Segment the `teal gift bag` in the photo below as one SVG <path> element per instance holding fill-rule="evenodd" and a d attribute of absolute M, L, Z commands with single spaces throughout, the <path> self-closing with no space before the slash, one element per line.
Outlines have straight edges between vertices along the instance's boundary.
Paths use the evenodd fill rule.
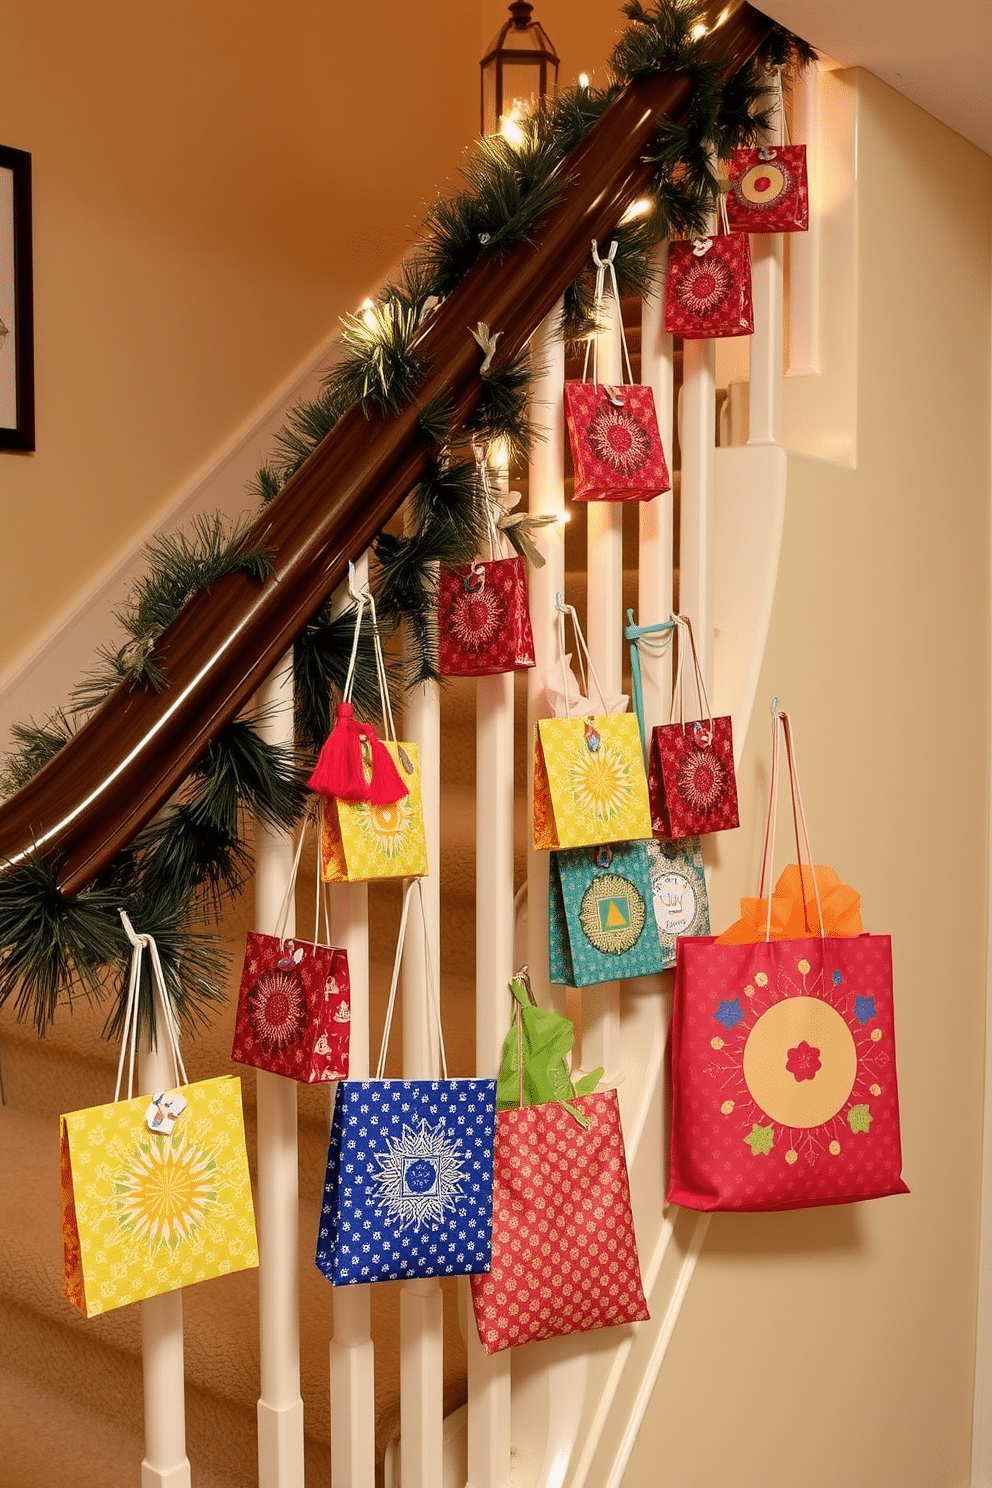
<path fill-rule="evenodd" d="M 647 842 L 625 842 L 601 846 L 554 851 L 550 855 L 549 890 L 549 981 L 576 987 L 660 972 L 665 964 L 653 906 L 653 894 Z"/>
<path fill-rule="evenodd" d="M 649 858 L 653 905 L 661 949 L 663 969 L 675 968 L 676 962 L 676 943 L 679 936 L 707 936 L 710 932 L 708 899 L 699 836 L 665 841 L 656 839 L 644 844 Z"/>

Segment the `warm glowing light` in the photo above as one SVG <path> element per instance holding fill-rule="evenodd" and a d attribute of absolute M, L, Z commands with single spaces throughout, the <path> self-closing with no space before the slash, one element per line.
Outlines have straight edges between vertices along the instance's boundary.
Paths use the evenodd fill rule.
<path fill-rule="evenodd" d="M 693 26 L 691 32 L 692 38 L 697 40 L 709 33 L 706 25 L 700 22 Z"/>
<path fill-rule="evenodd" d="M 509 463 L 508 445 L 504 439 L 497 439 L 491 446 L 489 453 L 489 462 L 491 467 L 497 470 L 507 470 Z"/>
<path fill-rule="evenodd" d="M 563 527 L 570 521 L 571 513 L 567 511 L 562 511 L 556 515 L 556 521 L 559 527 Z"/>
<path fill-rule="evenodd" d="M 590 87 L 590 77 L 584 72 L 579 74 L 578 79 L 578 85 L 580 88 L 587 89 Z"/>
<path fill-rule="evenodd" d="M 362 302 L 361 311 L 362 318 L 368 329 L 375 329 L 377 324 L 376 310 L 374 302 L 371 298 L 367 298 Z"/>
<path fill-rule="evenodd" d="M 503 117 L 500 126 L 500 134 L 513 148 L 518 149 L 526 144 L 526 134 L 518 122 L 519 114 L 519 105 L 515 103 L 513 109 Z"/>
<path fill-rule="evenodd" d="M 654 203 L 648 198 L 640 198 L 631 204 L 625 212 L 620 220 L 621 225 L 630 223 L 650 215 L 654 208 Z"/>

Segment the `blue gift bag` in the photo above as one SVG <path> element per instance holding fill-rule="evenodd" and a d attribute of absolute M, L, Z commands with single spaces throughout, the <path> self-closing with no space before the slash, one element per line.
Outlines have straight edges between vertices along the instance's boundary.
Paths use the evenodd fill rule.
<path fill-rule="evenodd" d="M 315 1262 L 334 1285 L 484 1272 L 490 1270 L 493 1191 L 496 1085 L 493 1079 L 382 1079 L 411 891 L 419 879 L 407 885 L 377 1078 L 337 1083 Z M 439 1011 L 428 965 L 432 1006 Z M 443 1041 L 440 1062 L 445 1071 Z"/>
<path fill-rule="evenodd" d="M 551 852 L 549 879 L 549 981 L 575 987 L 657 973 L 663 969 L 664 961 L 654 911 L 650 868 L 646 842 L 629 842 Z"/>

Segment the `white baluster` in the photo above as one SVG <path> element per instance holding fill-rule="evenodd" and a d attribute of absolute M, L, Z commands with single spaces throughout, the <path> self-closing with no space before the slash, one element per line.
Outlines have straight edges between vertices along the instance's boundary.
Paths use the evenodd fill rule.
<path fill-rule="evenodd" d="M 360 1284 L 333 1288 L 333 1337 L 329 1346 L 331 1477 L 333 1488 L 351 1488 L 355 1484 L 373 1483 L 375 1474 L 374 1346 L 371 1337 L 370 1286 Z M 349 1079 L 366 1079 L 370 1075 L 368 884 L 333 884 L 330 895 L 333 943 L 347 951 L 351 992 L 351 1018 L 349 1026 Z M 338 615 L 354 604 L 349 585 L 340 585 L 333 598 L 332 613 Z M 368 581 L 368 559 L 364 556 L 355 564 L 354 587 L 359 591 Z"/>
<path fill-rule="evenodd" d="M 639 505 L 639 559 L 637 624 L 652 624 L 666 619 L 673 607 L 674 497 L 671 491 Z M 674 361 L 672 336 L 664 330 L 661 307 L 655 300 L 642 302 L 641 327 L 641 380 L 654 389 L 661 441 L 670 470 L 673 462 L 673 411 Z M 670 703 L 671 669 L 668 659 L 655 660 L 646 652 L 642 657 L 642 678 L 646 726 L 667 720 Z M 660 245 L 654 266 L 661 284 L 667 261 L 667 244 Z"/>
<path fill-rule="evenodd" d="M 821 237 L 818 144 L 820 135 L 820 73 L 815 64 L 799 74 L 793 82 L 793 139 L 807 145 L 807 167 L 809 178 L 809 227 L 807 233 L 791 233 L 789 245 L 789 310 L 787 356 L 787 376 L 814 375 L 822 371 L 819 307 Z"/>
<path fill-rule="evenodd" d="M 587 617 L 586 632 L 592 665 L 607 696 L 622 692 L 623 623 L 623 503 L 594 501 L 587 504 Z M 620 1073 L 620 990 L 617 981 L 594 985 L 582 991 L 581 1008 L 581 1067 L 586 1070 L 604 1066 L 604 1084 L 615 1083 Z M 620 384 L 626 377 L 621 348 L 621 305 L 607 290 L 601 309 L 607 330 L 599 337 L 598 374 L 601 384 Z M 595 685 L 590 681 L 589 699 L 598 707 Z"/>
<path fill-rule="evenodd" d="M 776 444 L 780 442 L 781 414 L 783 312 L 783 234 L 753 234 L 751 239 L 754 328 L 750 346 L 749 394 L 749 444 Z M 769 144 L 781 143 L 784 137 L 784 123 L 780 109 L 775 112 L 767 140 Z"/>
<path fill-rule="evenodd" d="M 186 1454 L 185 1429 L 183 1304 L 182 1290 L 144 1300 L 140 1305 L 143 1374 L 145 1454 L 141 1467 L 141 1488 L 190 1488 L 190 1464 Z M 145 1094 L 171 1087 L 175 1078 L 173 1064 L 160 1031 L 156 1049 L 150 1050 L 144 1045 L 139 1060 L 139 1091 Z"/>
<path fill-rule="evenodd" d="M 541 1004 L 564 1012 L 564 997 L 561 989 L 548 987 L 548 852 L 533 850 L 530 806 L 533 796 L 533 731 L 537 719 L 548 716 L 542 672 L 551 667 L 557 656 L 556 595 L 565 590 L 564 545 L 560 533 L 548 526 L 537 531 L 535 540 L 546 560 L 545 566 L 530 571 L 530 603 L 535 645 L 536 666 L 527 673 L 528 714 L 525 746 L 527 753 L 527 841 L 528 845 L 527 956 L 534 995 Z M 529 506 L 531 513 L 564 515 L 564 347 L 555 330 L 561 307 L 557 307 L 542 323 L 533 340 L 534 365 L 538 370 L 530 389 L 529 417 L 546 435 L 534 444 L 529 464 Z"/>
<path fill-rule="evenodd" d="M 711 533 L 715 460 L 715 346 L 711 340 L 684 340 L 681 446 L 679 609 L 692 619 L 697 651 L 707 686 L 711 685 L 713 645 L 713 563 Z"/>
<path fill-rule="evenodd" d="M 258 1174 L 259 1302 L 261 1389 L 257 1407 L 259 1488 L 304 1488 L 304 1429 L 299 1356 L 299 1199 L 296 1083 L 260 1069 L 256 1074 L 258 1130 Z M 293 862 L 293 835 L 260 821 L 256 823 L 255 925 L 264 933 L 275 933 Z M 289 657 L 259 691 L 259 732 L 271 743 L 291 743 L 293 735 L 291 667 Z M 291 904 L 286 934 L 295 934 L 295 910 Z"/>
<path fill-rule="evenodd" d="M 437 1488 L 442 1479 L 443 1394 L 443 1298 L 436 1278 L 404 1282 L 400 1293 L 401 1481 L 404 1488 Z M 440 801 L 440 710 L 437 686 L 431 683 L 414 689 L 407 696 L 403 736 L 420 745 L 424 814 L 430 874 L 423 882 L 428 939 L 435 986 L 440 995 L 440 907 L 439 903 Z M 429 1003 L 425 948 L 417 913 L 408 932 L 403 959 L 403 1070 L 406 1078 L 436 1078 L 440 1066 L 437 1033 Z"/>

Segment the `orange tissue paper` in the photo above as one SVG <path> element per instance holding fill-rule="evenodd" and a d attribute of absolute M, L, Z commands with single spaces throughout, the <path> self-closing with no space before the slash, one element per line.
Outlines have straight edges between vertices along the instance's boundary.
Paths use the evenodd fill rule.
<path fill-rule="evenodd" d="M 815 866 L 791 864 L 784 869 L 771 896 L 770 940 L 801 939 L 812 936 L 853 937 L 863 933 L 859 893 L 841 880 L 832 868 L 822 865 Z M 741 898 L 741 918 L 716 938 L 717 944 L 748 944 L 764 941 L 768 932 L 768 901 L 763 898 Z M 821 929 L 817 907 L 818 898 L 824 924 Z"/>

